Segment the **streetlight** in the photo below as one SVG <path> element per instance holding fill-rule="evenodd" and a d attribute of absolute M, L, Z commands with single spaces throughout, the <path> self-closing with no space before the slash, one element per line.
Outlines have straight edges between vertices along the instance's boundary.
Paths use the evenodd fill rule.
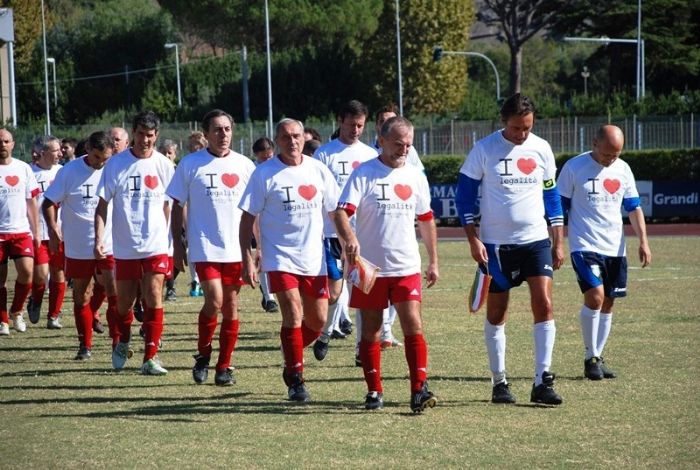
<path fill-rule="evenodd" d="M 403 92 L 402 75 L 401 44 L 400 33 L 399 0 L 395 0 L 395 15 L 396 29 L 397 51 L 397 57 L 398 83 L 399 105 L 399 111 L 400 115 L 403 115 Z"/>
<path fill-rule="evenodd" d="M 42 33 L 42 39 L 44 62 L 44 71 L 45 93 L 46 115 L 46 134 L 51 136 L 50 106 L 49 96 L 48 77 L 47 55 L 46 36 L 45 20 L 44 7 L 44 2 L 45 1 L 41 0 Z"/>
<path fill-rule="evenodd" d="M 268 96 L 268 119 L 269 125 L 268 134 L 271 139 L 273 136 L 273 117 L 272 94 L 271 67 L 270 40 L 269 15 L 268 0 L 265 0 L 264 6 L 265 12 L 265 32 L 266 40 L 267 74 Z"/>
<path fill-rule="evenodd" d="M 53 77 L 53 83 L 54 103 L 54 107 L 57 107 L 57 98 L 56 77 L 56 63 L 55 58 L 46 58 L 46 62 L 52 65 Z"/>
<path fill-rule="evenodd" d="M 599 38 L 577 37 L 564 37 L 563 40 L 570 42 L 588 42 L 601 43 L 605 45 L 612 43 L 633 44 L 637 45 L 638 52 L 637 57 L 636 92 L 636 101 L 639 102 L 645 95 L 644 89 L 645 79 L 645 64 L 644 53 L 645 47 L 644 40 L 640 38 L 636 39 L 612 38 L 604 36 Z"/>
<path fill-rule="evenodd" d="M 449 51 L 443 50 L 442 46 L 434 46 L 433 57 L 434 62 L 439 62 L 443 55 L 472 56 L 479 57 L 487 61 L 490 65 L 495 75 L 496 83 L 496 91 L 497 103 L 500 105 L 501 98 L 500 93 L 500 80 L 498 72 L 496 67 L 492 60 L 485 55 L 481 53 L 468 51 Z"/>
<path fill-rule="evenodd" d="M 590 75 L 590 73 L 588 70 L 587 66 L 584 66 L 581 75 L 583 77 L 584 81 L 584 95 L 587 96 L 587 80 Z"/>
<path fill-rule="evenodd" d="M 177 43 L 167 43 L 163 46 L 167 49 L 173 48 L 175 49 L 176 69 L 177 90 L 178 102 L 178 107 L 182 107 L 181 87 L 180 80 L 179 50 Z"/>

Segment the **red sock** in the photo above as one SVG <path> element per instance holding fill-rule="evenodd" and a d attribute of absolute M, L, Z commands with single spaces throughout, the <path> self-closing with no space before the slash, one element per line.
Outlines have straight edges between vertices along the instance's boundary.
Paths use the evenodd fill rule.
<path fill-rule="evenodd" d="M 301 328 L 293 328 L 281 327 L 280 335 L 285 362 L 285 369 L 288 374 L 303 372 L 303 340 Z"/>
<path fill-rule="evenodd" d="M 158 345 L 162 334 L 163 328 L 164 309 L 148 307 L 144 309 L 144 320 L 143 324 L 145 345 L 144 358 L 144 362 L 155 357 L 158 351 Z"/>
<path fill-rule="evenodd" d="M 369 391 L 383 392 L 381 377 L 381 351 L 380 342 L 372 342 L 361 340 L 359 346 L 360 359 L 362 363 L 363 371 L 366 383 Z"/>
<path fill-rule="evenodd" d="M 99 310 L 101 307 L 106 297 L 106 293 L 105 289 L 103 285 L 96 281 L 95 282 L 93 288 L 93 292 L 89 303 L 92 314 L 94 319 L 99 320 L 100 318 Z"/>
<path fill-rule="evenodd" d="M 13 300 L 10 311 L 13 314 L 23 311 L 25 301 L 32 290 L 32 283 L 25 284 L 21 284 L 16 281 L 15 284 L 15 291 Z"/>
<path fill-rule="evenodd" d="M 321 331 L 315 331 L 309 328 L 303 320 L 302 323 L 301 328 L 303 343 L 304 348 L 308 346 L 312 343 L 321 335 Z"/>
<path fill-rule="evenodd" d="M 122 316 L 117 312 L 116 316 L 118 323 L 117 323 L 119 331 L 120 338 L 120 342 L 128 343 L 130 341 L 131 333 L 131 325 L 133 321 L 134 317 L 133 310 L 129 310 L 126 315 Z"/>
<path fill-rule="evenodd" d="M 116 345 L 120 339 L 119 321 L 117 311 L 117 296 L 109 296 L 108 299 L 108 305 L 106 313 L 107 320 L 109 333 L 112 343 L 113 349 Z M 90 308 L 92 309 L 92 305 Z"/>
<path fill-rule="evenodd" d="M 404 337 L 405 351 L 406 358 L 409 368 L 411 387 L 412 393 L 419 392 L 427 378 L 427 347 L 423 334 L 418 334 Z"/>
<path fill-rule="evenodd" d="M 31 290 L 32 299 L 35 304 L 41 304 L 43 301 L 44 294 L 46 289 L 46 285 L 47 284 L 44 283 L 40 284 L 35 284 Z"/>
<path fill-rule="evenodd" d="M 205 315 L 200 311 L 198 319 L 198 351 L 201 356 L 210 357 L 212 352 L 212 342 L 217 325 L 217 314 L 210 317 Z"/>
<path fill-rule="evenodd" d="M 49 281 L 49 318 L 57 318 L 62 307 L 65 295 L 66 283 L 64 282 L 59 282 Z"/>
<path fill-rule="evenodd" d="M 7 287 L 0 287 L 0 322 L 9 324 L 9 315 L 7 309 Z"/>
<path fill-rule="evenodd" d="M 93 335 L 92 326 L 92 314 L 89 305 L 78 306 L 80 305 L 74 305 L 74 313 L 75 323 L 78 334 L 79 341 L 81 346 L 90 349 L 92 348 L 92 339 Z"/>
<path fill-rule="evenodd" d="M 225 370 L 230 367 L 232 355 L 237 340 L 239 328 L 239 320 L 228 319 L 224 319 L 221 325 L 219 337 L 220 345 L 219 356 L 216 367 L 217 371 Z"/>

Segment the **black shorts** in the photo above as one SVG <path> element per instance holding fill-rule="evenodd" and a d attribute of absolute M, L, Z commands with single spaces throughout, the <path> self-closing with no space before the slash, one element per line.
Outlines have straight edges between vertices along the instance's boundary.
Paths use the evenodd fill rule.
<path fill-rule="evenodd" d="M 529 277 L 542 276 L 553 277 L 551 242 L 549 238 L 526 244 L 517 244 L 505 245 L 485 244 L 489 259 L 488 266 L 489 272 L 493 277 L 488 292 L 501 293 L 518 286 Z"/>
<path fill-rule="evenodd" d="M 627 278 L 627 261 L 625 257 L 607 256 L 592 252 L 579 251 L 571 253 L 571 258 L 573 267 L 576 274 L 578 283 L 582 293 L 584 293 L 590 289 L 603 285 L 604 289 L 604 295 L 609 298 L 618 298 L 626 296 Z"/>

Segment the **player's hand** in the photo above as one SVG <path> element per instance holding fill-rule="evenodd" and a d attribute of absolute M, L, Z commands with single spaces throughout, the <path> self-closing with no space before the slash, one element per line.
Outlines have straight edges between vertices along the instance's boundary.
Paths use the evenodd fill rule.
<path fill-rule="evenodd" d="M 487 251 L 484 244 L 477 238 L 473 238 L 469 240 L 470 249 L 472 257 L 477 263 L 481 263 L 488 264 L 488 256 Z"/>
<path fill-rule="evenodd" d="M 642 264 L 642 268 L 646 267 L 646 266 L 650 265 L 652 258 L 651 252 L 648 243 L 642 243 L 639 247 L 638 254 L 639 252 L 639 259 Z"/>
<path fill-rule="evenodd" d="M 243 261 L 243 267 L 242 278 L 245 284 L 251 286 L 251 288 L 255 289 L 258 282 L 259 282 L 257 269 L 254 262 L 249 258 Z"/>
<path fill-rule="evenodd" d="M 431 288 L 435 284 L 439 278 L 439 273 L 437 264 L 430 263 L 425 273 L 426 287 Z"/>
<path fill-rule="evenodd" d="M 255 264 L 256 272 L 261 272 L 262 254 L 261 250 L 259 247 L 256 249 L 255 256 Z"/>
<path fill-rule="evenodd" d="M 99 242 L 101 243 L 96 243 L 93 251 L 95 259 L 104 259 L 107 257 L 104 253 L 104 247 L 103 243 Z"/>
<path fill-rule="evenodd" d="M 564 256 L 564 250 L 562 244 L 555 244 L 552 248 L 553 269 L 556 270 L 560 269 L 563 266 L 565 257 Z"/>
<path fill-rule="evenodd" d="M 52 254 L 58 253 L 60 249 L 60 244 L 62 241 L 62 235 L 59 229 L 56 232 L 51 235 L 54 235 L 49 237 L 49 249 Z"/>

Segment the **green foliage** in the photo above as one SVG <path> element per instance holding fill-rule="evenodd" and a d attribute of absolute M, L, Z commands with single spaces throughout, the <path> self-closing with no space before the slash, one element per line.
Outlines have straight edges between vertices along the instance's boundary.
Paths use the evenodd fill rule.
<path fill-rule="evenodd" d="M 700 148 L 692 149 L 655 150 L 633 151 L 625 151 L 620 157 L 628 163 L 637 180 L 683 180 L 687 179 L 700 180 Z M 435 155 L 422 159 L 425 166 L 428 179 L 431 184 L 456 184 L 459 171 L 464 161 L 464 157 L 451 155 Z M 567 153 L 558 155 L 556 159 L 558 170 L 562 167 L 567 160 L 578 154 Z"/>

